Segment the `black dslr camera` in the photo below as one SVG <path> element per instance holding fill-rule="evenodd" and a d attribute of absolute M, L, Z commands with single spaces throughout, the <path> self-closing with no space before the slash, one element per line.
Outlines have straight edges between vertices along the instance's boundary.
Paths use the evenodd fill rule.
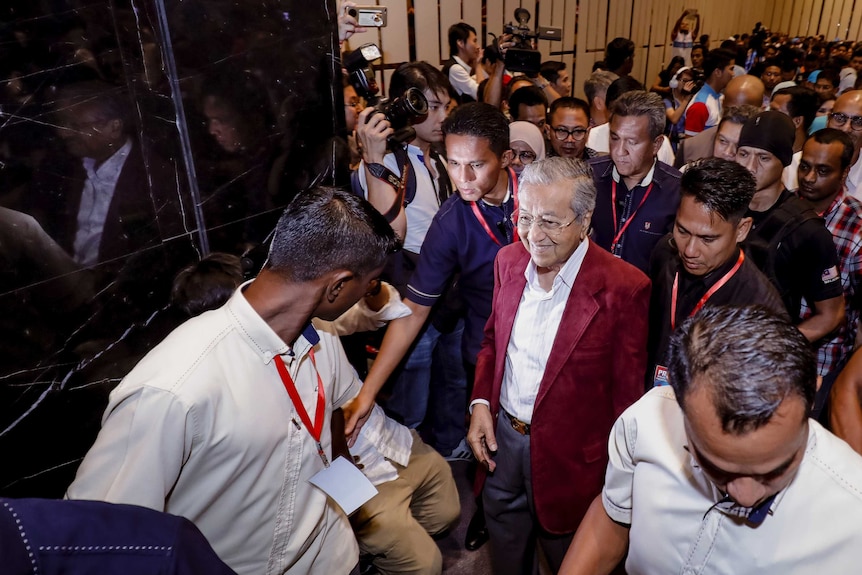
<path fill-rule="evenodd" d="M 503 59 L 507 70 L 514 72 L 521 72 L 534 77 L 539 73 L 541 65 L 541 53 L 533 48 L 533 41 L 537 39 L 550 40 L 561 40 L 561 32 L 560 28 L 540 27 L 534 33 L 527 25 L 531 18 L 530 12 L 523 8 L 518 8 L 513 12 L 518 25 L 511 22 L 504 26 L 504 35 L 511 35 L 511 41 L 514 45 L 507 50 L 504 59 L 499 46 L 499 39 L 492 34 L 493 42 L 486 50 L 485 54 L 492 63 Z"/>
<path fill-rule="evenodd" d="M 393 142 L 402 143 L 415 138 L 415 130 L 410 126 L 411 120 L 427 115 L 428 109 L 428 103 L 422 91 L 414 87 L 408 88 L 401 97 L 390 99 L 381 98 L 378 94 L 379 90 L 373 71 L 372 62 L 379 59 L 381 55 L 379 48 L 373 44 L 366 44 L 348 55 L 343 62 L 348 72 L 348 80 L 359 96 L 363 97 L 376 111 L 382 113 L 390 123 L 395 132 L 389 139 Z M 367 119 L 371 117 L 370 113 Z"/>

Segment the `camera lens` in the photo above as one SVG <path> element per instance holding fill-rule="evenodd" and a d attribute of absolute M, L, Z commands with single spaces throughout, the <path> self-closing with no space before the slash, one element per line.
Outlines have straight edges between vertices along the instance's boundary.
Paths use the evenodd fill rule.
<path fill-rule="evenodd" d="M 416 88 L 411 88 L 406 91 L 403 97 L 405 107 L 412 116 L 421 116 L 427 114 L 428 108 L 427 100 L 422 92 Z"/>

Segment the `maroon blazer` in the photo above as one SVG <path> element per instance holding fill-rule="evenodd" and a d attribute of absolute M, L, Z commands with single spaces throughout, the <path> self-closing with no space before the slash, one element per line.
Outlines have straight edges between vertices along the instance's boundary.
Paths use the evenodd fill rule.
<path fill-rule="evenodd" d="M 566 305 L 535 402 L 531 432 L 531 468 L 535 508 L 538 521 L 545 531 L 557 534 L 574 533 L 592 501 L 601 491 L 608 458 L 608 437 L 616 418 L 643 394 L 647 352 L 647 339 L 650 281 L 642 272 L 591 242 Z M 515 317 L 526 282 L 524 272 L 531 256 L 520 242 L 502 248 L 496 258 L 493 306 L 477 361 L 473 399 L 488 399 L 494 417 L 498 417 L 506 352 Z M 477 486 L 485 480 L 481 466 Z"/>

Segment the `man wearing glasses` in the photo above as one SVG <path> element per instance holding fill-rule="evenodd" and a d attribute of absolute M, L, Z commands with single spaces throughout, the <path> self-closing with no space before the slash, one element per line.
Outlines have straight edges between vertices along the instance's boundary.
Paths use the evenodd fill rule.
<path fill-rule="evenodd" d="M 563 97 L 554 101 L 550 108 L 549 121 L 545 128 L 546 136 L 551 145 L 552 155 L 568 158 L 584 160 L 598 156 L 597 152 L 586 146 L 589 131 L 590 115 L 589 105 L 583 100 L 572 97 Z"/>
<path fill-rule="evenodd" d="M 845 186 L 848 193 L 858 199 L 862 199 L 862 162 L 858 161 L 860 148 L 862 144 L 862 91 L 854 90 L 843 94 L 836 100 L 832 111 L 829 115 L 827 126 L 847 133 L 854 142 L 854 151 L 853 164 L 845 181 Z"/>
<path fill-rule="evenodd" d="M 563 158 L 551 158 L 526 166 L 520 177 L 519 210 L 513 217 L 521 241 L 500 249 L 495 263 L 493 308 L 478 358 L 468 441 L 485 473 L 484 500 L 494 574 L 519 575 L 533 570 L 538 542 L 553 572 L 557 572 L 571 538 L 592 499 L 601 491 L 605 466 L 607 437 L 615 418 L 641 395 L 646 357 L 647 311 L 650 286 L 648 279 L 632 266 L 613 257 L 587 239 L 597 194 L 587 163 Z"/>

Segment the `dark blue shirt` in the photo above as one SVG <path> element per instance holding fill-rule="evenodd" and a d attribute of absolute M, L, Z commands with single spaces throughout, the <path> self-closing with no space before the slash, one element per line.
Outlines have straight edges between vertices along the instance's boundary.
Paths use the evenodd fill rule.
<path fill-rule="evenodd" d="M 233 571 L 220 560 L 200 531 L 187 519 L 141 507 L 93 501 L 70 501 L 39 499 L 0 499 L 0 571 L 6 575 L 52 574 L 75 575 L 117 574 L 128 575 L 195 575 L 205 573 L 209 575 L 236 575 Z"/>
<path fill-rule="evenodd" d="M 592 239 L 604 249 L 611 251 L 614 236 L 628 218 L 634 214 L 632 221 L 621 237 L 614 254 L 638 268 L 645 273 L 649 272 L 650 257 L 654 247 L 663 236 L 671 231 L 680 200 L 680 171 L 660 161 L 656 161 L 649 198 L 638 208 L 649 186 L 638 185 L 630 192 L 621 178 L 617 185 L 617 221 L 614 222 L 612 200 L 613 172 L 614 165 L 609 155 L 590 160 L 597 190 L 596 204 L 592 219 Z"/>
<path fill-rule="evenodd" d="M 493 292 L 493 264 L 498 250 L 515 239 L 511 217 L 514 207 L 514 198 L 511 192 L 513 180 L 510 173 L 510 194 L 503 206 L 493 206 L 481 201 L 476 203 L 489 228 L 499 244 L 494 241 L 475 215 L 470 202 L 463 201 L 459 195 L 454 195 L 445 201 L 432 221 L 422 246 L 419 261 L 407 287 L 407 298 L 420 305 L 433 306 L 445 291 L 454 275 L 459 272 L 458 288 L 466 309 L 465 330 L 462 343 L 465 361 L 475 364 L 482 339 L 484 326 L 491 312 Z"/>

